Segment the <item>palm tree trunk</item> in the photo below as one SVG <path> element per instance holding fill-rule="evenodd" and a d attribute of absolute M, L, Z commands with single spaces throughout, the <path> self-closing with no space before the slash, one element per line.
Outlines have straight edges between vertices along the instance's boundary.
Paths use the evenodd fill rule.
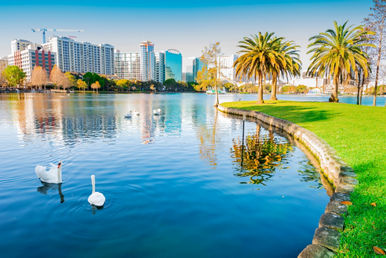
<path fill-rule="evenodd" d="M 361 105 L 359 104 L 360 102 L 360 96 L 361 80 L 361 71 L 359 71 L 358 75 L 358 79 L 357 84 L 358 82 L 357 87 L 357 105 Z"/>
<path fill-rule="evenodd" d="M 271 97 L 270 99 L 274 101 L 278 100 L 277 99 L 277 95 L 276 97 L 277 91 L 277 76 L 275 75 L 273 75 L 272 80 L 272 88 Z"/>
<path fill-rule="evenodd" d="M 259 104 L 263 104 L 264 103 L 263 98 L 263 82 L 262 73 L 259 77 L 259 82 L 258 95 L 258 99 L 257 103 Z"/>
<path fill-rule="evenodd" d="M 365 80 L 363 76 L 361 83 L 360 92 L 359 96 L 360 94 L 359 99 L 359 105 L 362 105 L 362 98 L 363 94 L 364 84 Z"/>
<path fill-rule="evenodd" d="M 334 77 L 334 90 L 330 97 L 329 102 L 339 102 L 338 95 L 339 83 L 339 79 L 337 75 L 335 79 Z"/>
<path fill-rule="evenodd" d="M 379 71 L 381 58 L 382 52 L 382 48 L 383 30 L 383 26 L 381 26 L 380 31 L 379 40 L 378 51 L 377 66 L 376 71 L 376 75 L 374 89 L 373 106 L 376 106 L 376 102 L 377 90 L 378 83 Z M 383 18 L 382 21 L 382 25 L 384 21 L 384 19 Z"/>

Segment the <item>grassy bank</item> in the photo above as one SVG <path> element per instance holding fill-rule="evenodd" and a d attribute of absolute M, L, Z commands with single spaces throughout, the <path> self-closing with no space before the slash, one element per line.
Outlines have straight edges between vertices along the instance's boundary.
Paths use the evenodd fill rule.
<path fill-rule="evenodd" d="M 386 249 L 386 224 L 385 217 L 386 205 L 385 201 L 386 191 L 386 108 L 382 107 L 359 106 L 348 104 L 309 102 L 298 102 L 288 101 L 268 102 L 262 105 L 257 105 L 255 101 L 223 103 L 222 106 L 263 112 L 270 115 L 288 120 L 308 129 L 323 139 L 337 151 L 338 155 L 354 169 L 358 176 L 359 184 L 351 196 L 353 205 L 349 207 L 348 214 L 345 220 L 345 227 L 342 238 L 339 255 L 345 257 L 374 257 L 373 245 Z"/>

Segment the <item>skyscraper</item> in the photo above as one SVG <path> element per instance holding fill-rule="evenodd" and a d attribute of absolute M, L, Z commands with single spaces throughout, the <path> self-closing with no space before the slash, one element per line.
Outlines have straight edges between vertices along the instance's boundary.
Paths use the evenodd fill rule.
<path fill-rule="evenodd" d="M 44 48 L 56 53 L 56 59 L 58 67 L 64 72 L 70 71 L 71 72 L 77 72 L 81 73 L 92 72 L 102 74 L 110 75 L 114 74 L 114 46 L 107 44 L 101 44 L 97 45 L 86 42 L 79 42 L 67 37 L 52 37 L 47 43 L 43 44 Z"/>
<path fill-rule="evenodd" d="M 117 51 L 114 54 L 114 60 L 115 64 L 114 65 L 115 73 L 120 79 L 137 80 L 141 80 L 140 67 L 140 57 L 139 53 L 128 53 Z"/>
<path fill-rule="evenodd" d="M 195 57 L 191 57 L 187 58 L 184 58 L 183 61 L 183 80 L 186 82 L 194 82 L 194 63 Z"/>
<path fill-rule="evenodd" d="M 140 67 L 141 79 L 142 81 L 146 81 L 155 80 L 155 72 L 156 66 L 154 50 L 154 44 L 149 41 L 145 41 L 140 43 Z"/>
<path fill-rule="evenodd" d="M 218 57 L 219 69 L 220 67 L 219 75 L 219 79 L 224 81 L 235 82 L 237 81 L 236 77 L 236 73 L 235 69 L 233 65 L 236 60 L 238 57 L 239 56 L 232 54 L 234 55 L 226 56 L 222 56 Z"/>
<path fill-rule="evenodd" d="M 156 77 L 155 78 L 156 81 L 162 83 L 165 81 L 165 53 L 161 52 L 157 52 L 156 54 L 155 52 L 155 58 L 156 62 L 155 73 Z"/>
<path fill-rule="evenodd" d="M 201 58 L 195 58 L 193 61 L 193 80 L 196 81 L 197 79 L 197 75 L 198 71 L 201 71 L 204 65 L 204 63 L 199 59 Z"/>
<path fill-rule="evenodd" d="M 181 53 L 177 50 L 173 49 L 170 49 L 165 52 L 165 80 L 169 79 L 173 79 L 176 81 L 182 81 L 182 57 Z"/>

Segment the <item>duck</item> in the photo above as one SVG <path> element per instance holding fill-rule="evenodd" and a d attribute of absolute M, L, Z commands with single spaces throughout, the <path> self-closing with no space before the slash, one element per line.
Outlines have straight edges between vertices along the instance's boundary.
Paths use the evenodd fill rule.
<path fill-rule="evenodd" d="M 35 172 L 37 176 L 42 182 L 47 183 L 59 184 L 62 183 L 62 162 L 60 161 L 57 165 L 50 163 L 51 167 L 52 168 L 48 169 L 44 166 L 38 165 L 35 167 Z"/>
<path fill-rule="evenodd" d="M 153 114 L 156 115 L 160 115 L 161 113 L 161 109 L 159 108 L 154 110 L 153 109 Z"/>
<path fill-rule="evenodd" d="M 133 111 L 133 115 L 138 116 L 141 114 L 137 111 Z"/>
<path fill-rule="evenodd" d="M 125 115 L 125 118 L 128 119 L 132 118 L 132 114 L 130 113 L 129 113 Z"/>
<path fill-rule="evenodd" d="M 102 193 L 98 192 L 95 191 L 95 175 L 91 175 L 92 190 L 92 194 L 88 197 L 88 202 L 91 203 L 89 204 L 97 207 L 101 207 L 104 205 L 105 201 L 105 197 Z"/>

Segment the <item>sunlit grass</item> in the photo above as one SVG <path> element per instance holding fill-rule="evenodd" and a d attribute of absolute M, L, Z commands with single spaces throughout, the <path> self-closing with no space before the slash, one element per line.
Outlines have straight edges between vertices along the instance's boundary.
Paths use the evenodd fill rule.
<path fill-rule="evenodd" d="M 350 104 L 330 103 L 281 101 L 267 102 L 262 105 L 257 105 L 255 101 L 243 101 L 241 102 L 231 102 L 222 104 L 223 106 L 263 112 L 273 116 L 282 118 L 291 121 L 312 131 L 324 140 L 337 151 L 338 155 L 354 169 L 358 176 L 359 184 L 351 196 L 353 205 L 349 207 L 348 214 L 345 221 L 345 227 L 338 256 L 347 257 L 374 257 L 373 246 L 385 248 L 386 240 L 386 223 L 385 218 L 386 210 L 385 206 L 386 188 L 386 108 L 382 107 L 359 106 Z M 376 206 L 370 204 L 375 202 Z"/>

